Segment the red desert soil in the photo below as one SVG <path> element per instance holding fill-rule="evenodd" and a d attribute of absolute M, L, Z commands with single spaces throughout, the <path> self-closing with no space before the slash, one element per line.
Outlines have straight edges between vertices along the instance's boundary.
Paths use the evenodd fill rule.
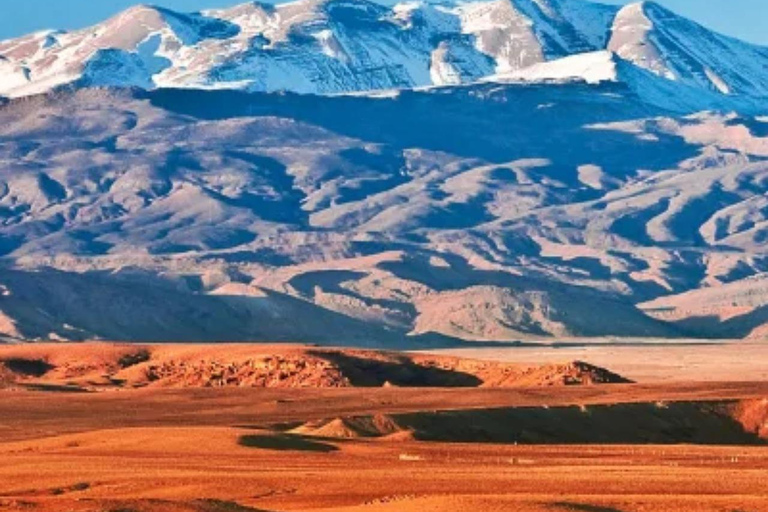
<path fill-rule="evenodd" d="M 363 350 L 318 348 L 284 345 L 159 345 L 151 346 L 96 344 L 68 345 L 45 344 L 0 347 L 0 386 L 65 386 L 94 389 L 152 387 L 175 388 L 214 387 L 317 388 L 373 387 L 492 387 L 501 388 L 626 383 L 626 379 L 607 370 L 581 362 L 534 364 L 501 363 L 432 355 Z"/>
<path fill-rule="evenodd" d="M 1 347 L 6 388 L 0 394 L 0 511 L 87 512 L 251 512 L 255 511 L 384 512 L 517 512 L 768 512 L 768 430 L 768 382 L 705 382 L 564 386 L 574 374 L 593 375 L 594 367 L 489 363 L 432 356 L 290 347 L 258 347 L 243 345 L 145 347 L 93 344 Z M 277 381 L 296 385 L 342 383 L 348 387 L 263 387 Z M 231 365 L 243 379 L 236 384 L 216 375 Z M 392 378 L 404 385 L 440 385 L 449 387 L 397 387 Z M 279 362 L 266 367 L 253 363 L 266 360 Z M 281 370 L 289 376 L 275 379 Z"/>

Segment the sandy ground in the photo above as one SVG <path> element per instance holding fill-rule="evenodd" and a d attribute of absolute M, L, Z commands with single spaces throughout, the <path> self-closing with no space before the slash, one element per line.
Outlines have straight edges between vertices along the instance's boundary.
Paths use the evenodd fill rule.
<path fill-rule="evenodd" d="M 768 445 L 753 433 L 768 427 L 768 381 L 741 381 L 742 374 L 727 374 L 723 382 L 674 380 L 662 364 L 648 383 L 534 388 L 400 388 L 396 387 L 323 389 L 255 388 L 120 389 L 98 392 L 34 391 L 16 388 L 0 390 L 0 511 L 87 512 L 264 512 L 303 511 L 340 512 L 517 512 L 768 512 Z M 416 437 L 406 430 L 391 435 L 347 437 L 345 418 L 383 418 L 401 425 L 416 425 L 434 438 Z M 328 419 L 322 434 L 296 434 L 297 426 Z M 522 443 L 507 440 L 505 430 L 520 432 Z M 618 362 L 631 360 L 629 351 L 612 360 Z M 633 375 L 653 375 L 649 366 Z M 645 439 L 661 439 L 663 444 L 646 444 Z M 531 348 L 519 352 L 535 356 Z"/>
<path fill-rule="evenodd" d="M 234 511 L 266 510 L 381 511 L 570 511 L 605 512 L 675 511 L 720 512 L 741 510 L 755 512 L 768 510 L 768 492 L 764 484 L 768 469 L 768 450 L 763 448 L 587 446 L 536 447 L 431 443 L 359 441 L 334 442 L 335 451 L 327 452 L 266 450 L 239 445 L 239 440 L 251 430 L 220 427 L 180 427 L 111 430 L 0 445 L 0 500 L 6 510 L 110 511 L 179 510 Z"/>
<path fill-rule="evenodd" d="M 613 404 L 654 399 L 681 400 L 768 396 L 768 384 L 623 385 L 585 388 L 510 390 L 329 389 L 322 390 L 258 389 L 133 390 L 99 393 L 0 391 L 0 510 L 96 512 L 220 511 L 473 511 L 700 512 L 768 511 L 768 448 L 760 446 L 560 445 L 534 446 L 493 443 L 428 442 L 409 439 L 311 439 L 284 437 L 264 427 L 271 424 L 352 414 L 391 413 L 395 411 L 469 410 L 498 407 L 599 403 Z"/>

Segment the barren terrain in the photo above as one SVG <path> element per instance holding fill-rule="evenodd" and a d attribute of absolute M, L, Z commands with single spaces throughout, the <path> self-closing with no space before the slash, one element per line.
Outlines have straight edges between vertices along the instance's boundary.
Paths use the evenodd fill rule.
<path fill-rule="evenodd" d="M 213 91 L 74 90 L 11 101 L 0 105 L 0 338 L 23 341 L 103 339 L 143 342 L 298 341 L 317 344 L 405 349 L 451 347 L 476 343 L 615 337 L 765 340 L 768 259 L 765 252 L 766 122 L 751 115 L 674 113 L 648 104 L 619 84 L 484 84 L 399 93 L 394 97 L 272 95 Z"/>
<path fill-rule="evenodd" d="M 506 388 L 618 383 L 629 383 L 626 379 L 605 369 L 579 361 L 538 364 L 505 363 L 432 355 L 349 349 L 332 349 L 294 345 L 236 345 L 228 344 L 206 345 L 131 345 L 93 343 L 80 345 L 47 344 L 0 347 L 0 387 L 57 389 L 65 391 L 88 391 L 151 387 L 174 388 L 225 387 L 289 388 L 405 387 L 462 388 L 483 387 Z"/>
<path fill-rule="evenodd" d="M 764 483 L 768 473 L 768 382 L 741 382 L 737 373 L 722 382 L 672 381 L 664 377 L 637 383 L 624 382 L 620 376 L 590 365 L 548 361 L 499 362 L 431 355 L 289 346 L 222 345 L 218 347 L 186 345 L 148 346 L 90 344 L 74 345 L 9 346 L 0 350 L 6 378 L 0 401 L 0 510 L 97 512 L 256 511 L 566 511 L 607 512 L 674 511 L 760 512 L 768 510 L 768 495 Z M 257 361 L 278 361 L 293 368 L 278 386 L 247 371 L 238 385 L 210 384 L 210 368 L 262 368 Z M 559 378 L 576 368 L 581 376 L 612 375 L 618 384 L 597 379 L 569 382 Z M 398 386 L 385 379 L 405 378 Z M 360 367 L 370 379 L 360 382 Z M 165 375 L 150 382 L 146 375 Z M 345 386 L 321 386 L 331 382 Z"/>
<path fill-rule="evenodd" d="M 725 37 L 648 1 L 612 7 L 583 0 L 430 0 L 383 5 L 362 0 L 300 0 L 275 7 L 257 2 L 188 14 L 141 5 L 82 30 L 39 32 L 0 43 L 0 512 L 768 512 L 768 48 Z"/>

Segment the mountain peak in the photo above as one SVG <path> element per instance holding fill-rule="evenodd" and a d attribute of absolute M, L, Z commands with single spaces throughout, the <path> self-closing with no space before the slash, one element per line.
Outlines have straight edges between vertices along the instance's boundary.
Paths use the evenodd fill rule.
<path fill-rule="evenodd" d="M 159 13 L 162 11 L 170 11 L 166 8 L 162 8 L 158 6 L 153 4 L 148 4 L 140 3 L 127 8 L 117 15 L 125 16 L 138 15 L 146 12 L 150 12 Z"/>
<path fill-rule="evenodd" d="M 317 94 L 357 92 L 467 83 L 531 69 L 525 76 L 571 75 L 571 64 L 589 75 L 580 77 L 588 82 L 611 75 L 608 64 L 595 74 L 595 52 L 607 51 L 664 79 L 724 95 L 768 96 L 768 50 L 718 35 L 652 2 L 644 1 L 618 8 L 582 0 L 422 0 L 402 2 L 390 7 L 367 0 L 300 0 L 275 6 L 254 1 L 229 8 L 186 14 L 147 4 L 135 6 L 93 27 L 63 34 L 36 35 L 0 42 L 0 57 L 4 76 L 0 83 L 0 95 L 19 96 L 39 93 L 64 84 L 218 89 L 223 88 L 271 92 L 284 90 Z M 580 55 L 586 56 L 551 65 L 545 64 Z"/>
<path fill-rule="evenodd" d="M 715 33 L 696 23 L 678 15 L 654 2 L 645 1 L 627 5 L 618 11 L 613 23 L 608 49 L 630 62 L 666 79 L 727 95 L 733 94 L 756 96 L 768 96 L 768 74 L 765 70 L 768 62 L 768 49 L 755 46 Z"/>

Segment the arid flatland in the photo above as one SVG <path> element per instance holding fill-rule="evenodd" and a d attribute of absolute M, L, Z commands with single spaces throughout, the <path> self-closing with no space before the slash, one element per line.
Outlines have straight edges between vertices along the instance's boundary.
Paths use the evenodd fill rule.
<path fill-rule="evenodd" d="M 0 390 L 0 510 L 97 512 L 236 511 L 416 511 L 755 512 L 768 511 L 766 424 L 768 417 L 768 382 L 731 382 L 565 383 L 551 378 L 551 373 L 574 367 L 568 364 L 498 363 L 439 356 L 248 345 L 143 347 L 92 344 L 60 347 L 56 345 L 5 347 L 0 352 L 4 366 L 38 372 Z M 238 361 L 258 369 L 263 357 L 289 362 L 292 368 L 279 380 L 296 382 L 305 367 L 311 368 L 330 353 L 336 361 L 320 373 L 347 378 L 361 365 L 392 378 L 410 377 L 414 386 L 439 367 L 442 380 L 460 387 L 407 387 L 372 381 L 344 387 L 266 387 L 258 375 L 240 370 L 250 384 L 213 387 L 198 371 L 210 372 L 213 359 L 226 368 Z M 539 375 L 544 367 L 547 378 L 517 386 L 495 374 Z M 480 375 L 502 388 L 479 381 L 444 379 L 460 367 L 462 375 Z M 185 386 L 167 372 L 188 367 Z M 157 374 L 157 367 L 167 368 L 163 378 L 144 382 L 142 376 Z M 74 367 L 73 360 L 88 363 L 89 372 Z M 142 358 L 125 358 L 142 352 Z"/>

